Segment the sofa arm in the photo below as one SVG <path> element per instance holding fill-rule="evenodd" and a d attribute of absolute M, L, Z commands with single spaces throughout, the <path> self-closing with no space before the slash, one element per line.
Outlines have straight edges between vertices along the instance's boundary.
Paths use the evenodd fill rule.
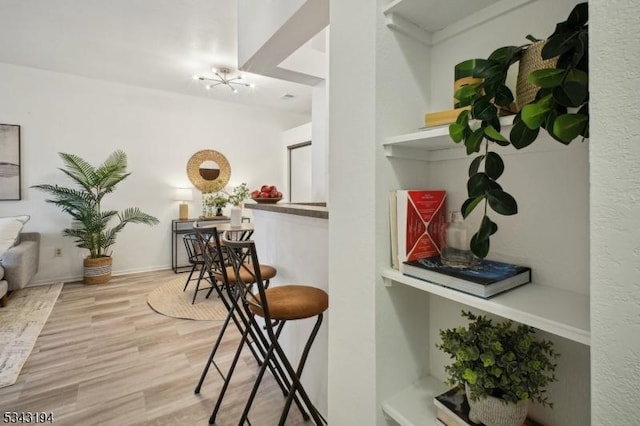
<path fill-rule="evenodd" d="M 38 270 L 39 260 L 40 233 L 20 233 L 20 243 L 6 251 L 2 257 L 2 265 L 5 270 L 5 275 L 4 279 L 8 280 L 9 290 L 17 290 L 25 287 Z"/>

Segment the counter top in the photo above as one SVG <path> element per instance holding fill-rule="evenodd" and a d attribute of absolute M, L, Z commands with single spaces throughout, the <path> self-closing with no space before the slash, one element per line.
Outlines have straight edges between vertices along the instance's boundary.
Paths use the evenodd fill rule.
<path fill-rule="evenodd" d="M 315 202 L 313 203 L 287 203 L 267 204 L 247 203 L 243 206 L 249 209 L 296 215 L 310 217 L 328 219 L 329 213 L 326 203 Z"/>

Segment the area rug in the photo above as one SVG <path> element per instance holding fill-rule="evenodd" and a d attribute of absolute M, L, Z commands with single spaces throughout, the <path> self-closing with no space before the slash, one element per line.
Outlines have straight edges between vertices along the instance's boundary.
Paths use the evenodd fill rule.
<path fill-rule="evenodd" d="M 31 287 L 18 290 L 11 294 L 8 300 L 7 306 L 0 308 L 0 387 L 10 386 L 15 383 L 23 366 L 31 352 L 39 335 L 49 316 L 64 284 L 55 282 L 55 284 Z"/>
<path fill-rule="evenodd" d="M 187 287 L 186 291 L 183 290 L 188 274 L 180 274 L 166 282 L 161 284 L 149 294 L 147 301 L 150 307 L 157 312 L 166 316 L 183 319 L 202 320 L 225 320 L 228 311 L 214 290 L 208 299 L 205 297 L 209 290 L 210 285 L 208 281 L 201 281 L 200 288 L 194 304 L 192 304 L 193 296 L 196 286 L 196 281 L 192 281 Z"/>

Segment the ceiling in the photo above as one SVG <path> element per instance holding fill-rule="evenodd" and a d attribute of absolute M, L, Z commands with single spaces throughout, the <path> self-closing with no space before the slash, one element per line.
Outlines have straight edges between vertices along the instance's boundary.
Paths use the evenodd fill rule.
<path fill-rule="evenodd" d="M 233 70 L 237 69 L 237 2 L 233 0 L 1 0 L 0 5 L 0 62 L 138 86 L 219 100 L 272 108 L 297 113 L 310 114 L 312 87 L 259 75 L 244 73 L 244 81 L 254 83 L 256 88 L 240 87 L 235 95 L 228 87 L 220 86 L 206 91 L 204 82 L 194 80 L 193 75 L 214 76 L 209 71 L 212 66 L 229 68 Z M 284 94 L 294 95 L 289 99 L 281 99 Z M 238 73 L 232 72 L 230 78 Z"/>

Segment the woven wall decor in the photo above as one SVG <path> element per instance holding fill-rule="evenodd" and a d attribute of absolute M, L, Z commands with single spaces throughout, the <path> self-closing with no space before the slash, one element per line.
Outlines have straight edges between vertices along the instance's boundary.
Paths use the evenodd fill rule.
<path fill-rule="evenodd" d="M 187 174 L 192 184 L 202 192 L 215 192 L 224 188 L 230 180 L 231 168 L 229 163 L 224 155 L 217 151 L 213 150 L 201 150 L 192 155 L 187 164 Z M 212 173 L 211 169 L 205 169 L 201 171 L 201 167 L 206 161 L 211 161 L 217 164 L 218 168 L 218 173 Z M 218 175 L 213 179 L 209 178 L 214 175 Z"/>

